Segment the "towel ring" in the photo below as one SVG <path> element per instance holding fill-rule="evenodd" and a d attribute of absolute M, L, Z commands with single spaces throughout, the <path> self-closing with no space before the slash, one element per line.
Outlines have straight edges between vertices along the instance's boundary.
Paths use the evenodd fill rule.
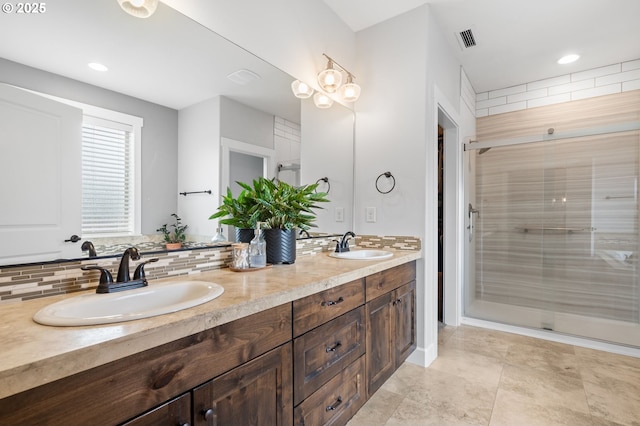
<path fill-rule="evenodd" d="M 395 187 L 396 183 L 395 178 L 391 173 L 391 172 L 388 171 L 381 174 L 377 177 L 375 185 L 376 185 L 376 189 L 382 194 L 386 194 L 391 192 Z M 390 182 L 391 187 L 387 190 L 383 190 L 384 188 L 384 183 L 386 182 Z M 381 181 L 379 180 L 383 177 L 388 178 L 382 181 Z M 381 189 L 381 186 L 383 186 L 383 189 Z"/>
<path fill-rule="evenodd" d="M 330 191 L 330 185 L 328 177 L 324 177 L 319 179 L 316 181 L 316 184 L 320 185 L 320 182 L 325 182 L 325 183 L 327 186 L 327 190 L 325 191 L 324 192 L 328 194 Z M 317 187 L 315 191 L 317 194 Z"/>

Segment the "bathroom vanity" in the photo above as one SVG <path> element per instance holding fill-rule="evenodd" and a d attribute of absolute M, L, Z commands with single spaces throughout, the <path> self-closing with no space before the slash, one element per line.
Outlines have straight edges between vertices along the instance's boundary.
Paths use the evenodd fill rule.
<path fill-rule="evenodd" d="M 34 424 L 227 425 L 345 424 L 416 347 L 415 316 L 416 291 L 415 262 L 420 256 L 420 251 L 395 251 L 392 258 L 376 261 L 334 259 L 324 253 L 299 259 L 296 264 L 239 274 L 225 269 L 194 275 L 196 279 L 220 283 L 226 292 L 217 299 L 189 309 L 152 318 L 100 326 L 72 327 L 48 327 L 34 323 L 31 318 L 40 307 L 69 296 L 30 301 L 6 306 L 5 322 L 0 330 L 0 336 L 7 344 L 0 351 L 3 364 L 0 368 L 0 424 Z"/>

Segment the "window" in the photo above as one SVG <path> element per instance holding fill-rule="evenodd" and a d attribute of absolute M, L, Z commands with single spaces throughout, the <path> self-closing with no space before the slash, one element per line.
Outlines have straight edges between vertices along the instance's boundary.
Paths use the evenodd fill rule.
<path fill-rule="evenodd" d="M 141 176 L 140 155 L 142 119 L 137 117 L 87 105 L 80 105 L 83 110 L 82 149 L 82 235 L 96 237 L 140 235 Z"/>
<path fill-rule="evenodd" d="M 135 196 L 134 136 L 132 126 L 112 121 L 84 115 L 82 133 L 82 235 L 132 235 L 135 231 Z"/>

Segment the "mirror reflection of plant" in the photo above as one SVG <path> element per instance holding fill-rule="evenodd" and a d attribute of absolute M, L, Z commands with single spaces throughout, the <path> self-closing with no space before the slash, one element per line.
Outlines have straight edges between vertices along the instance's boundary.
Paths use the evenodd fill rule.
<path fill-rule="evenodd" d="M 219 221 L 227 225 L 232 225 L 238 228 L 255 228 L 257 222 L 264 222 L 267 228 L 278 229 L 292 229 L 297 228 L 307 230 L 316 226 L 313 222 L 316 218 L 312 209 L 321 208 L 320 203 L 329 201 L 324 192 L 315 193 L 318 184 L 313 184 L 295 187 L 283 181 L 261 177 L 253 181 L 253 186 L 241 182 L 237 182 L 243 189 L 237 198 L 233 197 L 229 188 L 216 213 L 212 215 L 210 219 L 225 218 Z"/>
<path fill-rule="evenodd" d="M 181 225 L 181 218 L 176 214 L 174 213 L 170 215 L 175 218 L 175 223 L 171 225 L 165 224 L 156 230 L 158 232 L 162 232 L 166 243 L 181 243 L 185 241 L 186 237 L 185 231 L 188 229 L 188 225 Z M 173 228 L 173 231 L 172 231 L 168 228 Z"/>

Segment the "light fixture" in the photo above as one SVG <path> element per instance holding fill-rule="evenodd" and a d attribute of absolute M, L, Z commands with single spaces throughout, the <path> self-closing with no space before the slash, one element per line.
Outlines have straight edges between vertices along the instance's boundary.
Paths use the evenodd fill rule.
<path fill-rule="evenodd" d="M 317 107 L 322 109 L 331 107 L 333 103 L 333 100 L 325 93 L 321 92 L 317 92 L 313 95 L 313 99 L 316 106 Z"/>
<path fill-rule="evenodd" d="M 154 13 L 156 9 L 158 4 L 158 0 L 117 0 L 121 8 L 131 15 L 140 18 L 146 18 L 150 16 Z"/>
<path fill-rule="evenodd" d="M 108 71 L 108 68 L 104 65 L 100 63 L 94 62 L 92 62 L 87 64 L 90 68 L 96 71 L 104 72 Z"/>
<path fill-rule="evenodd" d="M 570 54 L 560 58 L 557 62 L 557 63 L 562 65 L 567 64 L 574 62 L 579 59 L 580 56 L 576 54 Z"/>
<path fill-rule="evenodd" d="M 296 97 L 303 99 L 309 98 L 314 92 L 313 88 L 303 82 L 299 80 L 292 81 L 291 87 L 293 92 Z"/>
<path fill-rule="evenodd" d="M 332 105 L 335 98 L 329 95 L 337 92 L 343 102 L 354 102 L 359 98 L 361 90 L 360 86 L 354 82 L 355 76 L 324 53 L 322 55 L 328 59 L 327 67 L 317 75 L 318 84 L 323 91 L 317 92 L 313 96 L 315 104 L 319 108 L 328 108 Z M 291 83 L 291 87 L 294 95 L 299 98 L 304 99 L 309 98 L 314 92 L 313 88 L 300 80 L 296 80 Z M 346 74 L 346 83 L 341 85 L 343 78 L 343 73 Z"/>
<path fill-rule="evenodd" d="M 323 90 L 328 93 L 335 93 L 340 86 L 342 82 L 342 73 L 338 70 L 333 67 L 334 61 L 326 55 L 322 54 L 328 59 L 327 67 L 317 75 L 318 83 Z"/>
<path fill-rule="evenodd" d="M 346 102 L 355 102 L 359 98 L 361 90 L 360 86 L 354 83 L 353 82 L 353 77 L 349 72 L 347 76 L 347 81 L 344 85 L 339 88 L 339 93 L 342 99 Z"/>

